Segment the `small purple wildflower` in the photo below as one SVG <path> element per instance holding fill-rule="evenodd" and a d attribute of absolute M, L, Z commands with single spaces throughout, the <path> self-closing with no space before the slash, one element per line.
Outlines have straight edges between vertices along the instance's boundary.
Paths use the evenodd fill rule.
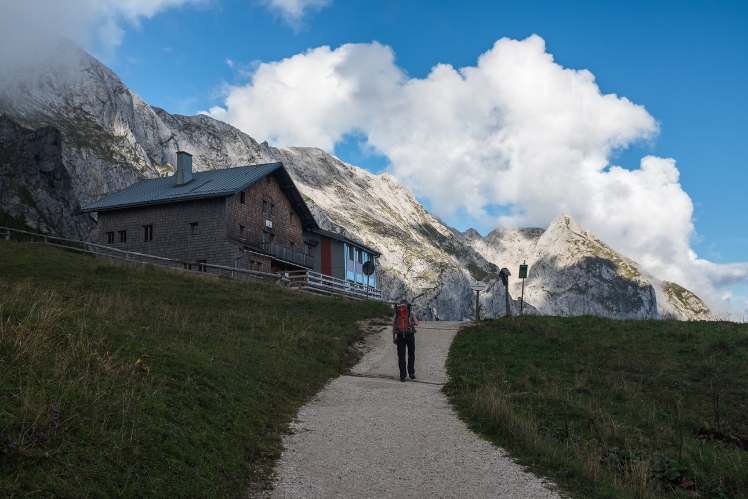
<path fill-rule="evenodd" d="M 49 408 L 52 412 L 52 424 L 55 429 L 58 425 L 58 421 L 60 410 L 53 405 L 50 405 Z"/>

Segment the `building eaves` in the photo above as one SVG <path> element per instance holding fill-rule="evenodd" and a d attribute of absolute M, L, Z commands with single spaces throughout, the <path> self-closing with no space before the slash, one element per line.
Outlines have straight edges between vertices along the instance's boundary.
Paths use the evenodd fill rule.
<path fill-rule="evenodd" d="M 345 242 L 363 249 L 369 253 L 376 257 L 380 257 L 382 254 L 381 252 L 358 241 L 345 236 L 338 233 L 333 232 L 322 229 L 314 229 L 313 232 L 338 240 Z"/>

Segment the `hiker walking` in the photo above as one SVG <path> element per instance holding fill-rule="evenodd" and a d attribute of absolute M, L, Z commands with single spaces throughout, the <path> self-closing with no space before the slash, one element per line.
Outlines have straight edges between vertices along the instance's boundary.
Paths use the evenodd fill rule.
<path fill-rule="evenodd" d="M 415 379 L 415 371 L 414 367 L 415 357 L 415 342 L 414 335 L 416 331 L 415 327 L 420 323 L 412 311 L 410 305 L 407 300 L 404 299 L 397 305 L 395 314 L 393 318 L 393 343 L 397 344 L 398 363 L 400 374 L 400 381 L 404 382 L 408 374 L 411 379 Z M 407 372 L 406 368 L 405 353 L 407 345 L 408 355 Z"/>

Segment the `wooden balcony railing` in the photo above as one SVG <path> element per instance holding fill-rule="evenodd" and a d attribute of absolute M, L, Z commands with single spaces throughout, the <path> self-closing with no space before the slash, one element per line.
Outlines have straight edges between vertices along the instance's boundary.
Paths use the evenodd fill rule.
<path fill-rule="evenodd" d="M 291 247 L 286 246 L 273 242 L 258 242 L 252 244 L 258 247 L 264 252 L 281 260 L 300 265 L 312 269 L 314 266 L 314 256 L 308 254 Z"/>

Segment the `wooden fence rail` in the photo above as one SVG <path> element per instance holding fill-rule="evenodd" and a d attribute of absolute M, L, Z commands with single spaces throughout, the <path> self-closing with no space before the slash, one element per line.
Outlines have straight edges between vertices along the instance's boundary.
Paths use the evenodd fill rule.
<path fill-rule="evenodd" d="M 285 286 L 302 291 L 323 295 L 338 295 L 356 299 L 366 299 L 383 300 L 381 291 L 311 271 L 294 271 L 281 274 L 271 273 L 206 263 L 191 262 L 113 248 L 93 243 L 31 232 L 0 226 L 0 237 L 8 241 L 12 239 L 36 241 L 59 248 L 90 254 L 100 258 L 140 265 L 151 265 L 183 271 L 214 275 L 224 278 L 255 281 Z"/>

